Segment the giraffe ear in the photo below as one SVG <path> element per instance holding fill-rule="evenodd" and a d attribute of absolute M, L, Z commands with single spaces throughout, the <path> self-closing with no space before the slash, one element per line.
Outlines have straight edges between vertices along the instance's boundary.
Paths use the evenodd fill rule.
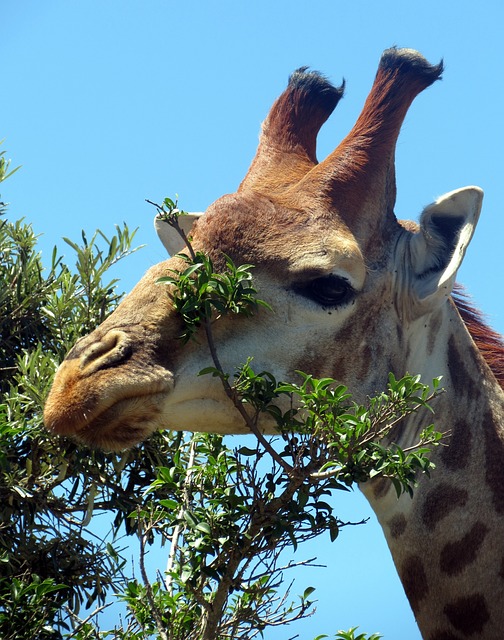
<path fill-rule="evenodd" d="M 434 203 L 428 206 L 423 212 L 420 219 L 420 230 L 412 237 L 410 247 L 411 265 L 413 272 L 413 284 L 419 299 L 423 300 L 436 294 L 445 296 L 450 294 L 458 268 L 461 264 L 477 223 L 481 208 L 483 196 L 482 190 L 477 187 L 465 187 L 442 196 Z"/>
<path fill-rule="evenodd" d="M 183 239 L 177 231 L 165 221 L 156 216 L 154 219 L 154 226 L 157 234 L 162 243 L 167 250 L 170 256 L 174 256 L 185 248 L 185 245 Z M 204 213 L 198 212 L 196 213 L 189 213 L 179 216 L 178 221 L 181 228 L 188 237 L 195 222 Z"/>

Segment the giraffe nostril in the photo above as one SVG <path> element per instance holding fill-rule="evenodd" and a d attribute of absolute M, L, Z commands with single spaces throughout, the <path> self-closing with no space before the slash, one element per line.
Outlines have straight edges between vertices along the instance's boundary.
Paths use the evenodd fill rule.
<path fill-rule="evenodd" d="M 129 359 L 133 351 L 132 343 L 130 338 L 125 332 L 117 330 L 111 330 L 99 340 L 93 343 L 82 353 L 80 367 L 86 374 L 90 374 L 96 371 L 119 365 Z"/>

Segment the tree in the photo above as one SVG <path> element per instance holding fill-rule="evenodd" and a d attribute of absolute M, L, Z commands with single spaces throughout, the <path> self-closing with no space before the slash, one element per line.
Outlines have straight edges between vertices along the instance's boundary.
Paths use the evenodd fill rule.
<path fill-rule="evenodd" d="M 268 372 L 254 372 L 252 360 L 242 364 L 233 380 L 219 367 L 218 350 L 212 339 L 211 322 L 222 313 L 255 313 L 261 304 L 254 289 L 250 266 L 229 264 L 226 273 L 216 273 L 207 257 L 189 250 L 187 269 L 160 283 L 171 287 L 173 300 L 185 320 L 184 340 L 195 339 L 204 330 L 212 349 L 214 365 L 201 373 L 219 377 L 239 411 L 245 399 L 256 414 L 243 416 L 254 432 L 254 416 L 265 410 L 276 418 L 280 432 L 274 447 L 258 433 L 256 446 L 231 450 L 219 436 L 160 432 L 134 450 L 118 454 L 89 451 L 67 440 L 50 438 L 42 424 L 42 406 L 58 363 L 77 338 L 89 332 L 113 310 L 121 296 L 108 270 L 131 253 L 134 234 L 124 224 L 110 238 L 98 230 L 89 240 L 84 232 L 80 244 L 64 239 L 75 255 L 75 266 L 69 266 L 54 247 L 49 266 L 45 269 L 32 227 L 23 221 L 0 220 L 0 301 L 4 312 L 0 322 L 0 636 L 4 639 L 94 638 L 183 640 L 262 637 L 269 626 L 287 624 L 311 613 L 313 589 L 308 586 L 296 600 L 282 583 L 293 563 L 282 564 L 282 550 L 324 533 L 335 540 L 342 523 L 334 514 L 327 495 L 380 473 L 391 478 L 399 492 L 412 490 L 416 471 L 429 472 L 427 449 L 439 437 L 430 429 L 415 450 L 406 452 L 380 443 L 396 421 L 412 411 L 426 409 L 435 395 L 412 376 L 399 381 L 391 377 L 388 391 L 362 407 L 353 403 L 346 387 L 302 373 L 298 384 L 277 382 Z M 129 608 L 126 622 L 113 629 L 101 630 L 99 614 L 113 593 Z M 140 580 L 128 577 L 118 544 L 122 535 L 138 537 Z M 167 568 L 150 578 L 145 567 L 146 548 L 155 542 L 167 545 Z M 169 224 L 177 225 L 176 203 L 167 199 L 159 209 Z M 110 514 L 110 531 L 93 532 L 93 518 L 102 513 Z M 274 402 L 282 394 L 297 400 L 285 414 L 276 409 Z M 0 183 L 8 174 L 8 164 L 0 155 Z M 354 639 L 354 629 L 335 637 Z"/>

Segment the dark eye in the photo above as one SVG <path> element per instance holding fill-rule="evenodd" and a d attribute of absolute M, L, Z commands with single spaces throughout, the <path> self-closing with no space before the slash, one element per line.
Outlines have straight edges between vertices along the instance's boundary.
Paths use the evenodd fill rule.
<path fill-rule="evenodd" d="M 319 304 L 324 307 L 337 307 L 350 301 L 354 294 L 354 290 L 348 281 L 344 278 L 332 275 L 317 278 L 294 286 L 294 290 L 299 294 Z"/>

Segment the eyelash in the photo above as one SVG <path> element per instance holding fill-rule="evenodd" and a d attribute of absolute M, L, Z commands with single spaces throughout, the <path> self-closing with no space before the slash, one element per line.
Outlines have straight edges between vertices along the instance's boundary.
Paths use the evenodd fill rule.
<path fill-rule="evenodd" d="M 333 275 L 329 275 L 320 277 L 310 281 L 297 284 L 293 288 L 296 293 L 305 297 L 325 308 L 330 307 L 334 308 L 348 303 L 354 296 L 355 292 L 350 283 L 344 278 Z"/>

